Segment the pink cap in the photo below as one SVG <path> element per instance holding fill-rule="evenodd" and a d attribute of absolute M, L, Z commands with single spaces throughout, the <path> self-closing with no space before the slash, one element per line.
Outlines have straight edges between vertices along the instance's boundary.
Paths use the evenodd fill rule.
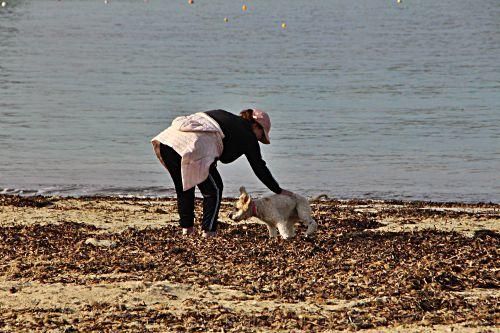
<path fill-rule="evenodd" d="M 265 144 L 270 144 L 269 132 L 270 132 L 271 127 L 271 123 L 269 115 L 265 112 L 259 109 L 253 109 L 252 108 L 253 112 L 252 116 L 259 125 L 261 125 L 264 130 L 264 133 L 265 137 L 260 141 Z"/>

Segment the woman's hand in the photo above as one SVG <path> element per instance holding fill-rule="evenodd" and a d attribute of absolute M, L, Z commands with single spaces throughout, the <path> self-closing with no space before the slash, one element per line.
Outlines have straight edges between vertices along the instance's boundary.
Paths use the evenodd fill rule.
<path fill-rule="evenodd" d="M 294 196 L 294 193 L 290 191 L 283 189 L 282 190 L 280 194 L 282 195 L 293 196 Z"/>

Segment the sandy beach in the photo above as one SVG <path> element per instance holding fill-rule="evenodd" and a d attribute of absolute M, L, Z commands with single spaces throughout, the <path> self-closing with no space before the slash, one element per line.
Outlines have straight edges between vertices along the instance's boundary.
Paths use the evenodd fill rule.
<path fill-rule="evenodd" d="M 0 196 L 0 332 L 27 331 L 74 332 L 110 331 L 117 332 L 332 332 L 346 330 L 362 330 L 368 332 L 498 332 L 500 328 L 500 260 L 500 205 L 362 200 L 325 200 L 312 202 L 313 214 L 320 227 L 315 238 L 297 237 L 290 241 L 268 238 L 266 227 L 257 220 L 237 224 L 226 218 L 235 200 L 228 198 L 222 203 L 219 236 L 213 239 L 202 239 L 199 232 L 193 237 L 182 236 L 176 224 L 175 201 L 170 199 L 108 198 L 101 197 L 77 198 Z M 197 215 L 201 213 L 201 201 L 197 200 Z"/>

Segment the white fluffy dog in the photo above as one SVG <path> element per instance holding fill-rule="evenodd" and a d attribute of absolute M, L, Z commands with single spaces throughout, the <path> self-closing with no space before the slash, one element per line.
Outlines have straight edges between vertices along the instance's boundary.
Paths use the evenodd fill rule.
<path fill-rule="evenodd" d="M 228 215 L 233 221 L 239 221 L 247 219 L 251 217 L 256 217 L 261 220 L 267 225 L 270 237 L 272 238 L 277 236 L 277 229 L 284 240 L 295 236 L 295 229 L 294 222 L 301 221 L 307 226 L 307 230 L 304 234 L 308 236 L 312 235 L 317 229 L 317 223 L 311 216 L 311 209 L 307 199 L 299 195 L 295 194 L 292 196 L 277 194 L 259 199 L 252 199 L 243 186 L 240 189 L 240 196 L 235 206 L 236 210 Z"/>

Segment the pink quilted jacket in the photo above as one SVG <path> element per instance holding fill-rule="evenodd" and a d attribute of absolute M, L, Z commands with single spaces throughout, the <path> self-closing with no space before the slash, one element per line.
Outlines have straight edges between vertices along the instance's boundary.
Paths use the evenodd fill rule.
<path fill-rule="evenodd" d="M 218 123 L 206 114 L 201 112 L 192 115 L 179 117 L 175 118 L 170 126 L 151 140 L 153 143 L 156 141 L 169 146 L 175 150 L 182 158 L 181 165 L 181 173 L 184 191 L 189 189 L 201 183 L 208 177 L 210 165 L 222 154 L 223 148 L 222 140 L 224 135 Z"/>

